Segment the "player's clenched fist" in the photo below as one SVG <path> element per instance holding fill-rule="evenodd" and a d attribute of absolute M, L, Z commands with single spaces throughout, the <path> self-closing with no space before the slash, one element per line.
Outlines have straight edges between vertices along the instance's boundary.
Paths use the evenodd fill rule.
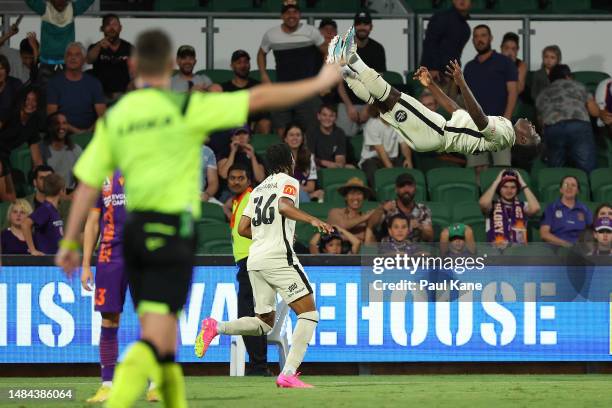
<path fill-rule="evenodd" d="M 69 278 L 80 264 L 80 255 L 77 251 L 69 249 L 64 248 L 60 248 L 57 253 L 55 258 L 55 262 L 56 266 L 61 267 Z"/>
<path fill-rule="evenodd" d="M 421 84 L 423 86 L 427 88 L 428 87 L 432 84 L 433 80 L 432 76 L 428 69 L 426 67 L 422 66 L 418 68 L 418 69 L 414 74 L 413 78 L 414 80 L 418 80 Z"/>

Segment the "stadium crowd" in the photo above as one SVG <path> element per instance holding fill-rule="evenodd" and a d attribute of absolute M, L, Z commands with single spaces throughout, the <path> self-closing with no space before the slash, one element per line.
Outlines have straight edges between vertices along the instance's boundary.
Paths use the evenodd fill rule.
<path fill-rule="evenodd" d="M 478 56 L 463 63 L 465 77 L 486 114 L 514 119 L 525 114 L 525 107 L 533 107 L 544 146 L 531 150 L 521 147 L 466 157 L 453 154 L 428 154 L 412 152 L 401 136 L 381 119 L 375 105 L 366 105 L 343 85 L 285 111 L 257 114 L 241 127 L 213 135 L 202 149 L 202 202 L 221 207 L 228 223 L 231 217 L 232 200 L 266 178 L 265 145 L 284 141 L 290 148 L 296 160 L 294 177 L 301 183 L 300 203 L 317 203 L 327 211 L 325 218 L 337 228 L 333 234 L 320 234 L 310 230 L 298 230 L 298 242 L 305 253 L 358 254 L 363 245 L 381 243 L 387 252 L 411 252 L 417 242 L 438 242 L 441 253 L 459 257 L 476 251 L 475 242 L 491 242 L 500 250 L 538 240 L 537 236 L 552 247 L 571 247 L 582 241 L 587 254 L 612 255 L 612 225 L 611 188 L 591 196 L 587 181 L 597 173 L 597 146 L 612 146 L 612 78 L 604 79 L 593 93 L 573 77 L 569 66 L 562 64 L 562 51 L 556 44 L 543 48 L 541 69 L 532 74 L 518 57 L 519 36 L 511 32 L 504 35 L 497 53 L 489 26 L 479 24 L 472 31 L 468 24 L 470 0 L 454 0 L 451 9 L 435 13 L 427 27 L 421 62 L 449 96 L 461 103 L 462 98 L 452 80 L 443 74 L 449 60 L 459 60 L 470 37 Z M 101 19 L 102 38 L 87 48 L 75 40 L 74 19 L 88 9 L 94 0 L 25 0 L 32 10 L 47 17 L 41 20 L 41 38 L 30 32 L 15 51 L 7 43 L 19 30 L 17 23 L 0 37 L 0 196 L 7 219 L 1 236 L 3 254 L 54 254 L 77 181 L 71 171 L 94 131 L 96 120 L 124 94 L 134 88 L 128 62 L 133 45 L 121 38 L 121 18 L 110 13 Z M 266 32 L 255 55 L 257 70 L 252 72 L 251 53 L 241 49 L 231 52 L 232 79 L 217 84 L 204 72 L 196 71 L 196 50 L 191 44 L 180 45 L 176 52 L 176 70 L 170 88 L 178 92 L 230 92 L 272 81 L 290 81 L 314 76 L 323 65 L 329 43 L 337 33 L 337 22 L 325 17 L 316 28 L 302 21 L 299 7 L 291 1 L 282 6 L 279 23 Z M 387 71 L 384 47 L 372 37 L 376 28 L 368 11 L 358 11 L 354 18 L 359 56 L 384 76 Z M 432 168 L 442 176 L 460 173 L 464 165 L 471 176 L 446 191 L 433 176 Z M 428 90 L 418 90 L 417 98 L 430 109 L 446 116 Z M 462 200 L 477 208 L 477 214 L 458 211 Z M 274 53 L 276 71 L 266 70 L 266 54 Z M 545 167 L 562 169 L 550 173 L 546 183 L 541 173 Z M 465 201 L 454 193 L 468 190 Z"/>

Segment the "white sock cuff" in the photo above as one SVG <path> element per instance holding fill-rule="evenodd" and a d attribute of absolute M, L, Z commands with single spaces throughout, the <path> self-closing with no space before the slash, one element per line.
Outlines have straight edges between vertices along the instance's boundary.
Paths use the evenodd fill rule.
<path fill-rule="evenodd" d="M 310 311 L 297 315 L 298 319 L 302 319 L 310 321 L 316 323 L 318 323 L 319 319 L 319 313 L 316 311 Z"/>

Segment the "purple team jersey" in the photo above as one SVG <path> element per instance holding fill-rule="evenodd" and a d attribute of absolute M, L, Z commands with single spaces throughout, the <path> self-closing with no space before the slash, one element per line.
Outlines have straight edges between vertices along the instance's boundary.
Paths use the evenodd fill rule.
<path fill-rule="evenodd" d="M 95 301 L 95 310 L 101 312 L 118 313 L 122 312 L 128 284 L 123 262 L 122 249 L 123 228 L 126 216 L 125 205 L 125 196 L 123 187 L 124 178 L 118 171 L 113 174 L 112 180 L 107 179 L 102 187 L 102 191 L 95 208 L 101 212 L 100 223 L 100 235 L 101 235 L 95 279 L 96 292 Z"/>
<path fill-rule="evenodd" d="M 29 254 L 27 244 L 26 242 L 19 239 L 8 228 L 3 230 L 0 235 L 2 254 Z"/>
<path fill-rule="evenodd" d="M 53 255 L 57 252 L 59 242 L 63 236 L 63 222 L 57 209 L 49 201 L 44 201 L 29 217 L 32 219 L 34 228 L 33 238 L 36 249 L 48 255 Z"/>

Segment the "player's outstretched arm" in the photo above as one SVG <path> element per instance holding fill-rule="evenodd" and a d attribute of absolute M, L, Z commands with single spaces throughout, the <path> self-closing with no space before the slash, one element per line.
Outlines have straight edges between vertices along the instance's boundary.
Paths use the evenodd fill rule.
<path fill-rule="evenodd" d="M 66 274 L 70 277 L 74 271 L 79 265 L 80 261 L 79 248 L 79 237 L 82 224 L 90 209 L 94 205 L 99 193 L 98 189 L 81 182 L 75 191 L 66 229 L 63 240 L 60 243 L 60 248 L 56 256 L 55 261 L 56 265 L 62 268 Z"/>
<path fill-rule="evenodd" d="M 250 90 L 249 105 L 249 112 L 253 113 L 262 111 L 277 110 L 293 106 L 335 86 L 341 79 L 340 67 L 339 64 L 324 64 L 319 74 L 315 77 L 299 81 L 284 83 L 264 84 L 254 87 Z"/>
<path fill-rule="evenodd" d="M 426 67 L 421 66 L 414 74 L 413 79 L 418 80 L 425 88 L 429 89 L 435 99 L 440 106 L 445 110 L 451 114 L 460 108 L 455 101 L 445 94 L 433 79 L 432 75 Z"/>
<path fill-rule="evenodd" d="M 279 201 L 279 213 L 283 216 L 292 220 L 297 221 L 308 223 L 310 224 L 319 230 L 319 232 L 331 233 L 333 231 L 333 227 L 329 224 L 322 221 L 315 217 L 310 215 L 303 211 L 295 207 L 293 201 L 285 197 L 281 197 Z"/>
<path fill-rule="evenodd" d="M 251 218 L 247 216 L 243 215 L 242 214 L 238 227 L 238 231 L 239 235 L 245 238 L 252 239 L 251 220 Z"/>
<path fill-rule="evenodd" d="M 473 121 L 474 121 L 479 130 L 482 130 L 486 128 L 488 124 L 488 118 L 475 98 L 466 82 L 462 72 L 461 67 L 457 61 L 450 61 L 446 68 L 446 74 L 452 77 L 457 85 L 460 89 L 463 96 L 466 108 Z"/>

